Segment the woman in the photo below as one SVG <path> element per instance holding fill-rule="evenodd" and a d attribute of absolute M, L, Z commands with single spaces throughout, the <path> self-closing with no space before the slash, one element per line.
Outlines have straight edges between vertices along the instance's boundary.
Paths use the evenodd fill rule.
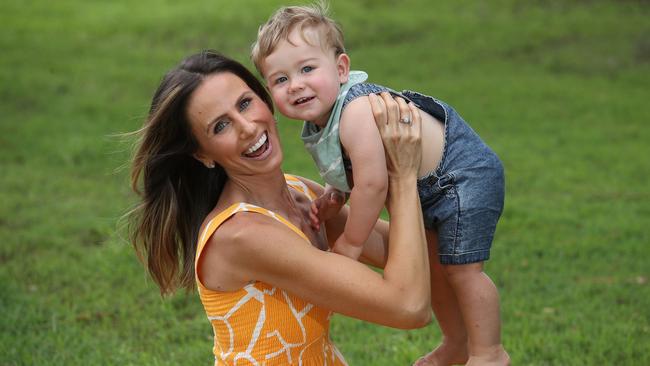
<path fill-rule="evenodd" d="M 416 185 L 420 138 L 420 116 L 402 100 L 395 101 L 388 95 L 373 98 L 373 112 L 385 144 L 390 173 L 388 205 L 392 224 L 379 220 L 361 256 L 366 262 L 385 269 L 381 275 L 363 264 L 330 252 L 328 248 L 343 230 L 348 211 L 345 207 L 316 230 L 310 225 L 309 212 L 310 201 L 322 193 L 322 186 L 303 178 L 284 175 L 281 166 L 283 156 L 269 95 L 255 77 L 241 64 L 208 50 L 189 57 L 166 75 L 154 96 L 149 117 L 140 131 L 141 139 L 133 161 L 132 184 L 143 200 L 134 215 L 132 239 L 137 252 L 163 293 L 168 294 L 180 287 L 191 288 L 196 282 L 203 305 L 214 329 L 215 364 L 318 365 L 346 364 L 329 338 L 329 315 L 333 312 L 392 327 L 412 328 L 426 325 L 430 320 L 429 264 Z M 401 116 L 411 116 L 412 126 L 397 122 Z"/>

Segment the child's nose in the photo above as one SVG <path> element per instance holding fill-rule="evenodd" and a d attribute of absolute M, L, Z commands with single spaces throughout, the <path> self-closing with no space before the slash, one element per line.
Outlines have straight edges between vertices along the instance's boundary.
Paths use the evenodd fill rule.
<path fill-rule="evenodd" d="M 292 78 L 290 82 L 290 90 L 293 91 L 297 91 L 303 89 L 304 85 L 301 79 L 299 78 Z"/>

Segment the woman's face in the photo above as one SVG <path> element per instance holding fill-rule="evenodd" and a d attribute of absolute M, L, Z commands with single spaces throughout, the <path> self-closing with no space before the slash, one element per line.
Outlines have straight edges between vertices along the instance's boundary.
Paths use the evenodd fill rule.
<path fill-rule="evenodd" d="M 241 78 L 229 72 L 221 72 L 207 77 L 189 98 L 187 112 L 192 131 L 200 146 L 194 156 L 209 168 L 214 162 L 224 168 L 229 176 L 258 174 L 279 169 L 283 158 L 275 121 L 269 108 L 264 102 Z"/>

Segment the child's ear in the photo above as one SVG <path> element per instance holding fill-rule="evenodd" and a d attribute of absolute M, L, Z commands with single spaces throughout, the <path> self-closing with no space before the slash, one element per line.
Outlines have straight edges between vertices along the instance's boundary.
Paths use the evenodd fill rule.
<path fill-rule="evenodd" d="M 349 56 L 345 53 L 341 53 L 337 58 L 337 67 L 339 78 L 339 82 L 342 84 L 347 82 L 349 78 L 350 64 L 350 60 Z"/>

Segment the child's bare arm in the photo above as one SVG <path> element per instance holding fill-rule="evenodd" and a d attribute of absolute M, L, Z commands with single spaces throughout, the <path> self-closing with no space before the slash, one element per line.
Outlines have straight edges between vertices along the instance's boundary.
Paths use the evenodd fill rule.
<path fill-rule="evenodd" d="M 384 205 L 388 187 L 388 181 L 386 164 L 383 145 L 373 117 L 369 102 L 367 97 L 360 97 L 351 102 L 346 108 L 341 118 L 340 129 L 340 136 L 341 142 L 352 163 L 354 186 L 349 197 L 350 212 L 345 227 L 344 233 L 338 238 L 334 248 L 336 252 L 338 244 L 361 247 L 368 237 Z"/>

